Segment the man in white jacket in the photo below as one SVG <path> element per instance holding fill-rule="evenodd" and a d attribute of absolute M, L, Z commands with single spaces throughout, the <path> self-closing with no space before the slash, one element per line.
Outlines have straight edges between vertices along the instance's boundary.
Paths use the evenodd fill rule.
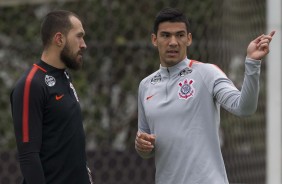
<path fill-rule="evenodd" d="M 259 79 L 261 63 L 261 59 L 269 53 L 269 45 L 275 32 L 274 31 L 267 35 L 262 35 L 251 41 L 247 49 L 247 56 L 245 62 L 245 74 L 243 86 L 240 92 L 221 70 L 213 64 L 207 64 L 192 60 L 187 58 L 187 49 L 192 43 L 192 36 L 189 23 L 185 15 L 176 9 L 170 8 L 166 8 L 159 12 L 155 20 L 154 31 L 151 38 L 153 45 L 159 50 L 160 66 L 158 70 L 141 81 L 139 88 L 138 101 L 138 131 L 136 136 L 135 147 L 139 155 L 144 158 L 149 158 L 155 155 L 156 173 L 156 184 L 228 184 L 228 181 L 220 148 L 219 134 L 220 114 L 220 106 L 232 113 L 239 116 L 247 116 L 252 114 L 256 111 L 259 91 Z"/>

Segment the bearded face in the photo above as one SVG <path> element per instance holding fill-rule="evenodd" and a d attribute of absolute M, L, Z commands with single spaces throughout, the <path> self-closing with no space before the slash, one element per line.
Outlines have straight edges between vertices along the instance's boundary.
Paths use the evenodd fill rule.
<path fill-rule="evenodd" d="M 70 45 L 67 41 L 66 44 L 62 51 L 60 55 L 60 58 L 64 64 L 65 64 L 67 68 L 74 70 L 77 70 L 81 68 L 83 63 L 82 58 L 82 50 L 75 51 L 71 49 Z"/>

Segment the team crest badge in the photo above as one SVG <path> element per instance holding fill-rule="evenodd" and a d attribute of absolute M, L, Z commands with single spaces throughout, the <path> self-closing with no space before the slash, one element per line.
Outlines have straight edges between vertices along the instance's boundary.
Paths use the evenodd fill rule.
<path fill-rule="evenodd" d="M 193 96 L 195 92 L 195 90 L 192 85 L 194 82 L 191 78 L 191 80 L 186 79 L 182 82 L 178 82 L 180 83 L 178 84 L 180 88 L 179 87 L 179 91 L 178 94 L 180 99 L 184 99 L 186 100 Z"/>
<path fill-rule="evenodd" d="M 45 75 L 45 81 L 46 85 L 50 86 L 48 87 L 53 87 L 55 85 L 56 81 L 56 80 L 53 76 Z"/>

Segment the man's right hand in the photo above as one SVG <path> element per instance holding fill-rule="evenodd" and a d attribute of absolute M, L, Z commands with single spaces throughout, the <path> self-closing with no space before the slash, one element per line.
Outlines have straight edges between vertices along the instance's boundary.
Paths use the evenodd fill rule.
<path fill-rule="evenodd" d="M 135 144 L 135 149 L 140 152 L 146 153 L 150 153 L 154 149 L 155 141 L 155 137 L 156 139 L 155 135 L 151 134 L 149 134 L 141 132 L 138 131 L 136 135 Z"/>

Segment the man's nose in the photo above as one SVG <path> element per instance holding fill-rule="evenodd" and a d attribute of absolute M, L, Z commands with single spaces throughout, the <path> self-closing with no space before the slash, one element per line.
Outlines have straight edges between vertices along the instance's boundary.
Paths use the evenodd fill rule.
<path fill-rule="evenodd" d="M 172 36 L 169 43 L 170 46 L 174 46 L 177 45 L 177 40 L 176 36 Z"/>
<path fill-rule="evenodd" d="M 87 47 L 87 46 L 84 40 L 82 40 L 82 42 L 80 46 L 81 48 L 86 49 Z"/>

